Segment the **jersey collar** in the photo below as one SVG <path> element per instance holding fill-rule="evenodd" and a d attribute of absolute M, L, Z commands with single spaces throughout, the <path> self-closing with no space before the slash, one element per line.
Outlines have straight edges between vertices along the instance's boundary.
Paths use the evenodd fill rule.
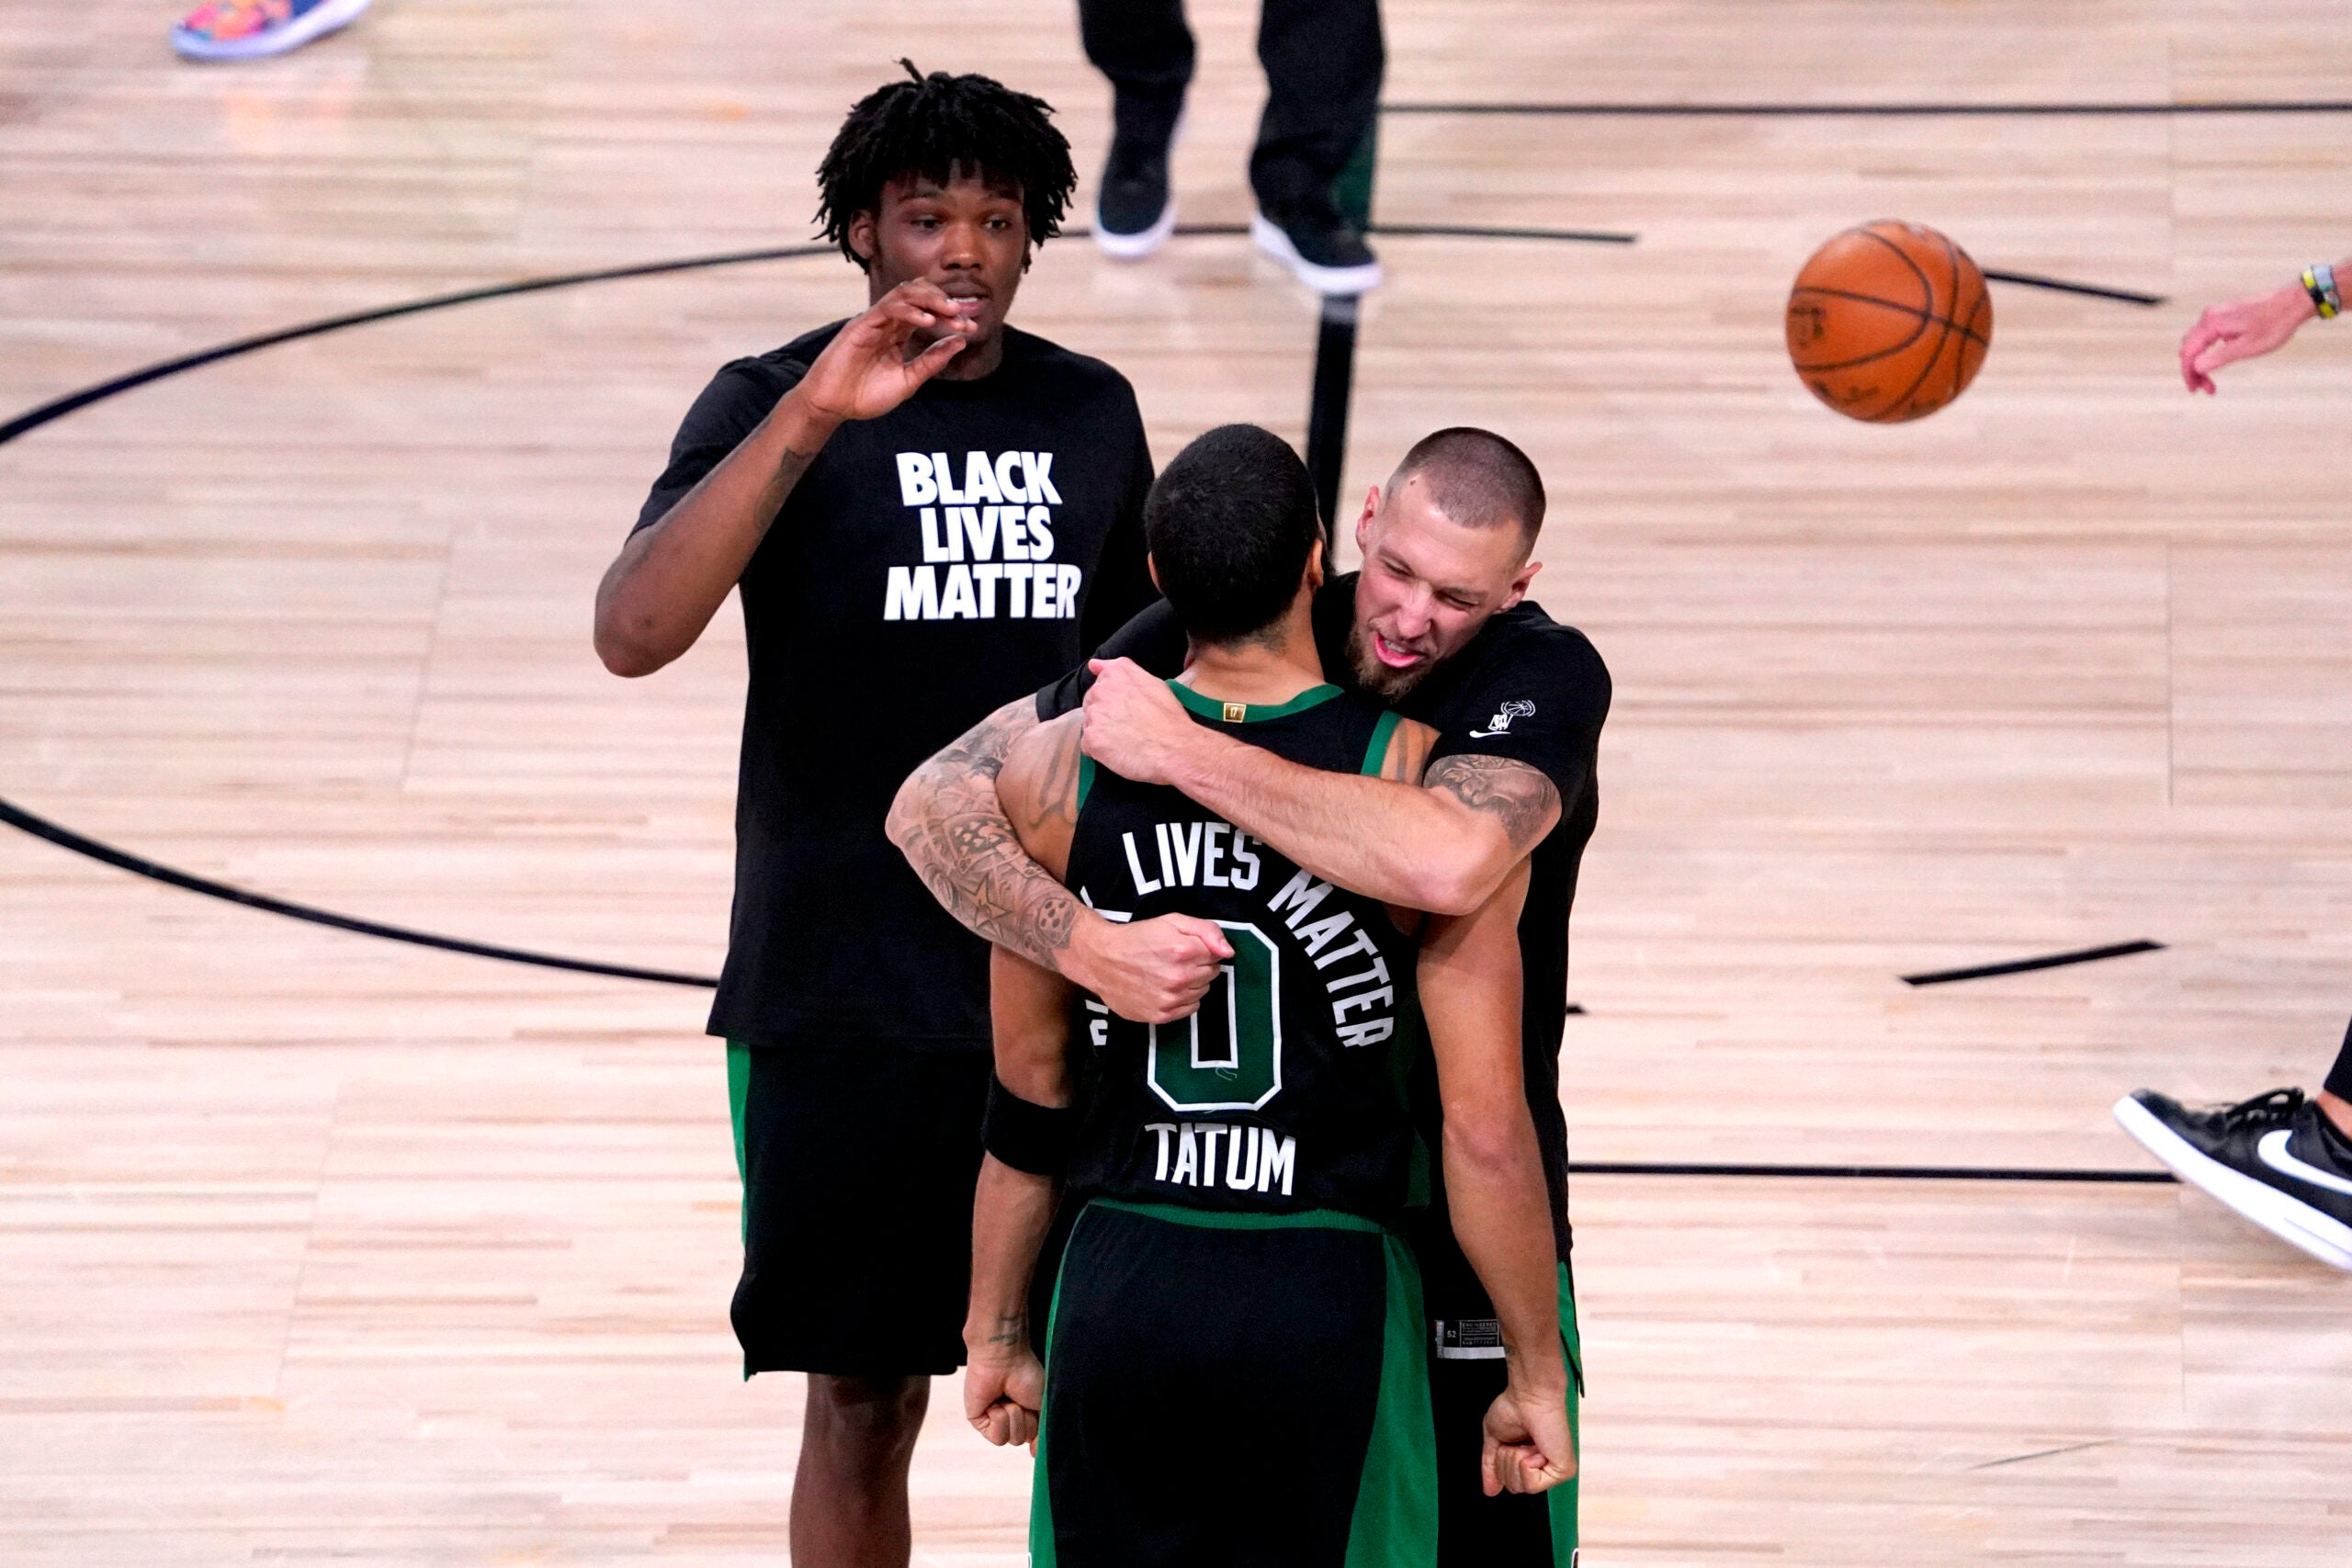
<path fill-rule="evenodd" d="M 1250 723 L 1283 717 L 1310 709 L 1342 694 L 1340 687 L 1328 682 L 1311 687 L 1281 705 L 1253 705 L 1226 702 L 1205 696 L 1186 684 L 1171 680 L 1167 683 L 1182 704 L 1197 716 L 1227 723 Z"/>

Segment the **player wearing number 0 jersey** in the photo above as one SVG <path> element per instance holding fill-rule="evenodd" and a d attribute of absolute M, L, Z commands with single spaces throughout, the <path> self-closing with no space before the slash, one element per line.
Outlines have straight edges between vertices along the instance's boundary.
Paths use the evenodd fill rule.
<path fill-rule="evenodd" d="M 1437 1481 L 1418 1265 L 1399 1229 L 1427 1200 L 1437 1117 L 1456 1232 L 1501 1316 L 1510 1378 L 1487 1418 L 1488 1489 L 1544 1490 L 1573 1474 L 1560 1296 L 1542 1169 L 1520 1072 L 1517 923 L 1524 874 L 1474 914 L 1428 921 L 1325 884 L 1170 788 L 1136 784 L 1089 763 L 1075 714 L 1035 730 L 1010 753 L 999 793 L 1028 852 L 1113 919 L 1181 913 L 1217 922 L 1234 953 L 1194 1015 L 1169 1025 L 1119 1019 L 1054 975 L 1001 949 L 991 961 L 996 1066 L 978 1203 L 966 1411 L 992 1441 L 1038 1440 L 1031 1562 L 1063 1568 L 1246 1564 L 1286 1568 L 1435 1563 Z M 1322 555 L 1310 481 L 1290 448 L 1252 426 L 1205 434 L 1171 462 L 1145 508 L 1154 574 L 1193 641 L 1192 668 L 1172 688 L 1194 719 L 1306 766 L 1417 779 L 1433 735 L 1323 681 L 1310 619 Z M 1063 1257 L 1041 1359 L 1031 1348 L 1025 1297 L 1062 1175 L 1080 1212 Z"/>

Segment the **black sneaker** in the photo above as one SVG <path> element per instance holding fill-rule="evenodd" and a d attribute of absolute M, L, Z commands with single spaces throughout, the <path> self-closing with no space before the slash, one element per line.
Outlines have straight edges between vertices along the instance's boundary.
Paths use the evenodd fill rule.
<path fill-rule="evenodd" d="M 2276 1236 L 2339 1269 L 2352 1270 L 2352 1151 L 2300 1089 L 2283 1088 L 2230 1108 L 2191 1111 L 2166 1096 L 2143 1089 L 2117 1102 L 2112 1112 L 2123 1130 L 2178 1175 Z"/>
<path fill-rule="evenodd" d="M 1383 269 L 1361 233 L 1327 204 L 1320 203 L 1274 215 L 1253 215 L 1250 232 L 1259 248 L 1283 265 L 1310 288 L 1324 295 L 1358 295 L 1381 285 Z"/>
<path fill-rule="evenodd" d="M 1175 215 L 1169 173 L 1170 141 L 1145 145 L 1126 137 L 1114 137 L 1097 195 L 1094 235 L 1097 244 L 1106 254 L 1122 259 L 1138 259 L 1157 250 L 1174 231 Z"/>

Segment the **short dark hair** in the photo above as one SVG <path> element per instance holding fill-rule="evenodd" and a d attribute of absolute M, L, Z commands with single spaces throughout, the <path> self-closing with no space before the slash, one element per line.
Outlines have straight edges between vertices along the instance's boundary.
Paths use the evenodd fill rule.
<path fill-rule="evenodd" d="M 1237 423 L 1214 428 L 1186 446 L 1161 472 L 1145 502 L 1145 537 L 1162 592 L 1189 637 L 1213 645 L 1243 642 L 1274 626 L 1293 603 L 1313 547 L 1324 538 L 1313 482 L 1300 457 L 1283 439 L 1258 426 Z"/>
<path fill-rule="evenodd" d="M 1520 447 L 1500 435 L 1476 427 L 1448 427 L 1427 435 L 1411 446 L 1390 480 L 1392 492 L 1412 476 L 1422 477 L 1436 505 L 1454 523 L 1470 527 L 1491 527 L 1515 522 L 1521 529 L 1525 542 L 1532 547 L 1544 522 L 1546 502 L 1540 473 Z"/>
<path fill-rule="evenodd" d="M 1053 110 L 1042 98 L 1012 91 L 983 74 L 922 73 L 910 60 L 900 60 L 910 79 L 888 83 L 854 105 L 819 166 L 820 202 L 816 217 L 820 231 L 863 269 L 870 264 L 850 246 L 849 227 L 860 213 L 878 212 L 884 186 L 896 180 L 922 176 L 944 186 L 962 169 L 989 183 L 1017 189 L 1025 209 L 1030 240 L 1037 244 L 1057 233 L 1077 180 L 1067 139 L 1049 122 Z"/>

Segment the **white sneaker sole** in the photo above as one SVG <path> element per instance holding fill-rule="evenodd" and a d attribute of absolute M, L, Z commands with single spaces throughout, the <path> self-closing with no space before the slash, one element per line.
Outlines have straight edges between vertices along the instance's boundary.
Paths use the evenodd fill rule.
<path fill-rule="evenodd" d="M 2124 1132 L 2187 1182 L 2201 1190 L 2245 1219 L 2309 1255 L 2341 1269 L 2352 1271 L 2352 1229 L 2278 1190 L 2222 1164 L 2194 1147 L 2129 1095 L 2116 1102 L 2112 1114 Z"/>
<path fill-rule="evenodd" d="M 371 0 L 325 0 L 320 5 L 283 28 L 238 40 L 214 41 L 175 27 L 172 37 L 173 48 L 184 58 L 210 61 L 265 58 L 289 51 L 349 24 L 367 9 Z"/>
<path fill-rule="evenodd" d="M 1122 260 L 1141 259 L 1158 251 L 1172 234 L 1176 226 L 1175 205 L 1171 195 L 1159 217 L 1149 228 L 1138 233 L 1120 233 L 1108 229 L 1102 220 L 1099 197 L 1096 205 L 1093 236 L 1098 248 L 1109 256 Z"/>
<path fill-rule="evenodd" d="M 1285 233 L 1261 214 L 1253 214 L 1250 235 L 1258 248 L 1279 262 L 1317 292 L 1328 296 L 1353 296 L 1378 288 L 1384 280 L 1383 269 L 1377 262 L 1353 267 L 1335 268 L 1312 264 L 1300 255 Z"/>

